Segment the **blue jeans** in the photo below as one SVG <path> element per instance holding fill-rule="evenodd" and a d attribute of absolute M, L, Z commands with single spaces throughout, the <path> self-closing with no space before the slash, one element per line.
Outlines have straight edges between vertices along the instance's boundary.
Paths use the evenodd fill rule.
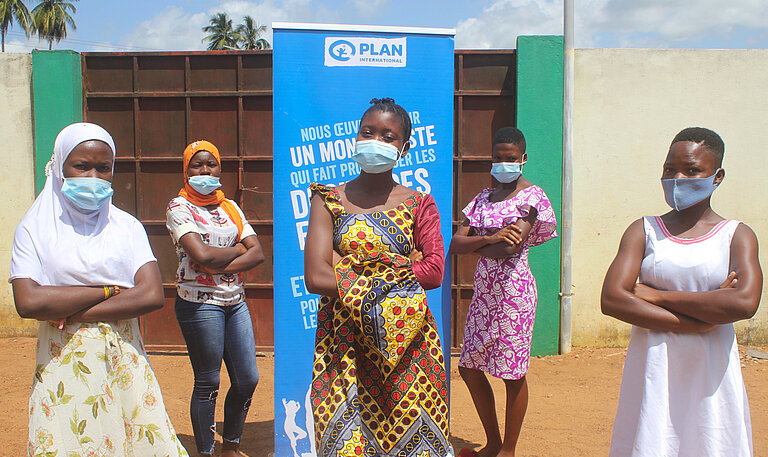
<path fill-rule="evenodd" d="M 198 452 L 204 454 L 213 454 L 215 439 L 215 406 L 219 388 L 221 364 L 224 360 L 231 382 L 231 387 L 227 394 L 224 407 L 223 439 L 230 442 L 239 442 L 253 393 L 258 382 L 258 374 L 253 329 L 249 311 L 246 302 L 231 306 L 220 306 L 186 301 L 177 296 L 175 303 L 175 312 L 185 340 L 194 375 L 194 386 L 190 406 L 191 419 Z"/>

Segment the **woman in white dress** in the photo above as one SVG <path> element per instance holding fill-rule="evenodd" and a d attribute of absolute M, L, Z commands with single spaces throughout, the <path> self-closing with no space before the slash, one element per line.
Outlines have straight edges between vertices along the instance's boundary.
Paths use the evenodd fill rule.
<path fill-rule="evenodd" d="M 165 410 L 159 387 L 145 353 L 136 317 L 162 307 L 164 302 L 160 273 L 143 226 L 132 216 L 111 204 L 111 184 L 115 152 L 114 141 L 104 129 L 94 124 L 78 123 L 64 128 L 56 139 L 45 187 L 15 231 L 10 279 L 19 316 L 40 320 L 34 378 L 29 405 L 30 425 L 27 456 L 188 456 L 179 442 Z"/>
<path fill-rule="evenodd" d="M 714 212 L 710 205 L 711 194 L 724 179 L 722 164 L 724 144 L 716 132 L 701 128 L 687 128 L 673 139 L 663 167 L 662 182 L 666 201 L 674 209 L 663 216 L 638 218 L 624 233 L 618 252 L 605 277 L 601 302 L 603 313 L 633 325 L 624 370 L 618 409 L 615 417 L 610 457 L 675 456 L 703 457 L 714 456 L 744 457 L 753 456 L 749 408 L 742 376 L 733 322 L 752 317 L 758 308 L 762 287 L 762 274 L 758 259 L 758 243 L 753 230 L 738 221 L 725 219 Z"/>

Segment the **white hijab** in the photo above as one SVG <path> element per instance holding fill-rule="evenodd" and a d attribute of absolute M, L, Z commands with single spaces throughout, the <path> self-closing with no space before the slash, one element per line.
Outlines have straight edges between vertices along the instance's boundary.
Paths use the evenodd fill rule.
<path fill-rule="evenodd" d="M 134 217 L 115 207 L 110 200 L 97 210 L 89 211 L 81 209 L 61 193 L 63 182 L 63 164 L 74 148 L 85 141 L 98 140 L 107 144 L 111 149 L 114 169 L 115 144 L 109 133 L 100 126 L 89 123 L 76 123 L 64 128 L 55 140 L 53 157 L 46 168 L 47 179 L 44 188 L 15 231 L 10 274 L 10 280 L 29 277 L 41 285 L 118 285 L 124 287 L 132 287 L 135 273 L 147 260 L 146 250 L 154 261 L 143 227 Z M 135 263 L 144 261 L 140 266 Z"/>

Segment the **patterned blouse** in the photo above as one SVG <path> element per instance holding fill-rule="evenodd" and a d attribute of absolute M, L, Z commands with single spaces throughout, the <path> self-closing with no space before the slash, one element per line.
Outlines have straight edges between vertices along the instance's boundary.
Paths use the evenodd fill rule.
<path fill-rule="evenodd" d="M 205 245 L 219 247 L 232 247 L 238 242 L 238 228 L 232 219 L 218 206 L 212 209 L 195 205 L 179 195 L 170 201 L 166 213 L 167 221 L 166 225 L 174 241 L 179 264 L 177 272 L 177 292 L 180 298 L 187 301 L 225 306 L 237 304 L 245 299 L 243 273 L 211 274 L 199 270 L 180 245 L 179 240 L 183 235 L 192 232 L 199 233 Z M 242 239 L 256 234 L 237 204 L 243 227 Z"/>

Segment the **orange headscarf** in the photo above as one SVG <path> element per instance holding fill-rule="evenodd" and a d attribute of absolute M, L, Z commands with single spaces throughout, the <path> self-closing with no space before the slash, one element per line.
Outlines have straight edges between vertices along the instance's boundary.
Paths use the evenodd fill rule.
<path fill-rule="evenodd" d="M 197 206 L 219 205 L 225 212 L 235 223 L 238 229 L 238 241 L 240 240 L 243 232 L 243 223 L 239 212 L 235 205 L 230 201 L 226 199 L 225 194 L 219 188 L 210 194 L 206 195 L 199 193 L 189 185 L 187 172 L 189 163 L 194 155 L 200 151 L 207 151 L 213 155 L 221 167 L 221 162 L 219 152 L 215 145 L 207 141 L 201 140 L 189 144 L 184 151 L 183 156 L 183 160 L 184 188 L 181 189 L 178 194 Z"/>

